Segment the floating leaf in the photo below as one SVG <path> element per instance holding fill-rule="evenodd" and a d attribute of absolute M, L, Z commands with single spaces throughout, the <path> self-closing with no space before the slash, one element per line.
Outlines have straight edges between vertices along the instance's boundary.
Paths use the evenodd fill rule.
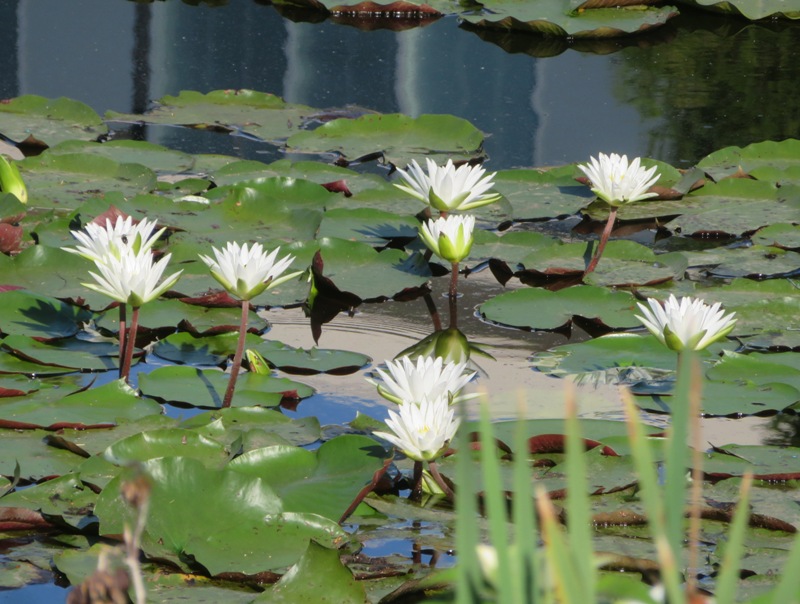
<path fill-rule="evenodd" d="M 72 153 L 91 154 L 111 159 L 121 164 L 133 163 L 142 165 L 158 173 L 176 173 L 183 172 L 192 168 L 194 164 L 193 156 L 145 141 L 127 140 L 114 140 L 103 143 L 88 142 L 69 140 L 61 143 L 49 149 L 48 154 L 59 154 Z"/>
<path fill-rule="evenodd" d="M 74 336 L 80 330 L 80 323 L 89 321 L 92 316 L 88 311 L 69 305 L 50 297 L 23 290 L 0 292 L 0 330 L 7 335 L 22 335 L 44 339 Z"/>
<path fill-rule="evenodd" d="M 337 552 L 316 544 L 312 541 L 308 544 L 308 548 L 300 559 L 277 583 L 255 599 L 253 603 L 294 603 L 302 601 L 334 601 L 340 604 L 364 604 L 366 597 L 363 585 L 355 580 L 352 573 L 342 564 Z"/>
<path fill-rule="evenodd" d="M 227 466 L 232 470 L 254 477 L 261 476 L 274 489 L 283 502 L 285 511 L 316 514 L 338 521 L 362 488 L 370 483 L 375 472 L 382 467 L 387 454 L 384 448 L 371 438 L 359 435 L 342 435 L 326 442 L 315 452 L 291 446 L 275 446 L 249 451 L 231 461 Z"/>
<path fill-rule="evenodd" d="M 183 91 L 177 96 L 163 96 L 154 109 L 142 115 L 117 113 L 112 111 L 106 113 L 106 120 L 146 123 L 182 125 L 196 128 L 248 134 L 266 141 L 277 141 L 285 138 L 302 126 L 305 119 L 315 111 L 307 106 L 286 103 L 275 95 L 245 89 L 235 90 L 217 90 L 204 94 L 194 91 Z"/>
<path fill-rule="evenodd" d="M 75 473 L 52 479 L 24 490 L 11 493 L 2 499 L 2 506 L 21 507 L 40 512 L 47 516 L 54 517 L 59 517 L 68 524 L 78 529 L 85 529 L 88 525 L 97 522 L 92 513 L 92 509 L 97 496 L 95 492 L 81 482 L 79 476 Z"/>
<path fill-rule="evenodd" d="M 482 133 L 465 119 L 449 115 L 424 115 L 414 118 L 399 114 L 365 115 L 355 119 L 340 118 L 326 123 L 314 130 L 296 133 L 287 140 L 287 151 L 294 153 L 337 153 L 350 160 L 374 153 L 381 153 L 387 161 L 403 167 L 413 159 L 420 161 L 426 156 L 444 164 L 447 159 L 469 159 L 479 155 L 483 139 Z"/>
<path fill-rule="evenodd" d="M 615 8 L 595 8 L 570 12 L 562 0 L 542 0 L 532 3 L 521 0 L 485 0 L 481 3 L 485 10 L 475 15 L 465 14 L 460 17 L 475 26 L 537 33 L 547 36 L 567 36 L 577 38 L 600 38 L 620 36 L 640 32 L 662 25 L 669 19 L 677 15 L 677 10 L 673 6 L 659 7 L 646 7 L 639 5 L 630 7 L 622 6 Z"/>
<path fill-rule="evenodd" d="M 323 349 L 314 347 L 310 349 L 294 348 L 275 342 L 262 340 L 262 342 L 252 348 L 261 354 L 271 365 L 288 373 L 306 375 L 325 373 L 332 375 L 343 375 L 352 374 L 371 362 L 371 358 L 360 353 L 343 350 Z"/>
<path fill-rule="evenodd" d="M 18 143 L 24 143 L 36 146 L 51 146 L 65 140 L 75 139 L 84 140 L 95 140 L 109 131 L 101 119 L 88 105 L 72 99 L 62 98 L 51 100 L 37 95 L 24 95 L 3 102 L 0 106 L 0 133 Z"/>
<path fill-rule="evenodd" d="M 227 444 L 232 442 L 246 432 L 259 431 L 275 435 L 285 442 L 298 446 L 308 445 L 315 442 L 321 438 L 320 425 L 316 417 L 292 419 L 277 411 L 260 407 L 233 407 L 202 413 L 182 422 L 181 427 L 194 430 L 201 434 L 220 442 Z"/>
<path fill-rule="evenodd" d="M 210 467 L 221 467 L 229 457 L 229 453 L 222 444 L 191 430 L 176 428 L 165 428 L 161 429 L 144 431 L 119 440 L 107 448 L 103 454 L 106 459 L 118 465 L 126 465 L 132 462 L 139 462 L 160 457 L 180 457 L 198 459 Z"/>
<path fill-rule="evenodd" d="M 285 512 L 280 498 L 262 478 L 247 476 L 229 469 L 209 469 L 199 461 L 191 458 L 167 457 L 142 462 L 142 470 L 151 480 L 149 511 L 142 546 L 146 555 L 169 560 L 187 570 L 198 563 L 212 575 L 228 572 L 252 575 L 267 571 L 280 571 L 299 560 L 311 539 L 327 547 L 335 547 L 347 536 L 336 523 L 316 515 Z M 118 496 L 122 478 L 116 478 L 102 491 L 94 511 L 100 520 L 100 534 L 105 535 L 122 534 L 123 522 L 130 522 L 131 513 Z"/>
<path fill-rule="evenodd" d="M 72 210 L 90 198 L 105 199 L 110 193 L 120 193 L 128 197 L 156 189 L 156 175 L 149 168 L 136 164 L 121 164 L 111 159 L 87 153 L 77 153 L 59 154 L 46 152 L 38 156 L 27 158 L 18 164 L 25 180 L 31 184 L 29 206 L 36 207 Z"/>
<path fill-rule="evenodd" d="M 509 326 L 537 330 L 554 330 L 568 326 L 576 316 L 613 328 L 627 328 L 640 325 L 634 314 L 636 306 L 634 297 L 626 292 L 609 290 L 592 286 L 580 286 L 554 292 L 539 288 L 529 288 L 516 290 L 501 294 L 490 299 L 478 308 L 485 319 Z"/>
<path fill-rule="evenodd" d="M 187 366 L 160 367 L 147 374 L 139 374 L 140 387 L 144 395 L 174 404 L 205 408 L 220 408 L 228 382 L 228 375 L 218 370 L 202 370 Z M 315 392 L 310 387 L 284 378 L 277 378 L 247 372 L 239 377 L 232 404 L 238 407 L 257 406 L 276 407 L 286 398 L 291 399 L 306 398 Z"/>

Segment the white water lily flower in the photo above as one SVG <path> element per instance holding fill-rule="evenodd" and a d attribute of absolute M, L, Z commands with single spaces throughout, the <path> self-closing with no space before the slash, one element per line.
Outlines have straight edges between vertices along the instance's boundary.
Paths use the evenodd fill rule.
<path fill-rule="evenodd" d="M 484 176 L 486 170 L 481 167 L 464 164 L 456 169 L 451 159 L 441 168 L 431 159 L 426 157 L 428 171 L 427 175 L 414 159 L 408 166 L 408 171 L 398 168 L 398 172 L 406 183 L 394 185 L 441 212 L 463 211 L 489 204 L 499 200 L 501 196 L 495 193 L 486 193 L 493 185 L 492 180 L 496 173 Z"/>
<path fill-rule="evenodd" d="M 373 382 L 377 387 L 379 394 L 390 401 L 400 404 L 408 402 L 419 404 L 426 400 L 442 399 L 455 401 L 469 399 L 469 395 L 458 396 L 460 392 L 474 376 L 475 372 L 465 373 L 466 363 L 446 363 L 439 357 L 418 357 L 415 364 L 407 355 L 395 360 L 386 362 L 388 372 L 378 368 L 377 372 L 383 383 Z"/>
<path fill-rule="evenodd" d="M 213 247 L 215 259 L 203 255 L 199 256 L 209 267 L 213 276 L 228 292 L 242 300 L 249 300 L 266 290 L 299 275 L 301 271 L 281 276 L 294 260 L 294 256 L 288 255 L 276 262 L 280 246 L 267 254 L 260 243 L 255 243 L 250 247 L 229 241 L 223 251 Z"/>
<path fill-rule="evenodd" d="M 431 251 L 444 260 L 453 263 L 459 262 L 468 256 L 473 243 L 473 233 L 475 222 L 474 216 L 466 215 L 450 215 L 445 218 L 429 219 L 420 226 L 419 233 L 423 241 Z"/>
<path fill-rule="evenodd" d="M 137 308 L 158 297 L 172 287 L 178 280 L 183 271 L 178 271 L 161 281 L 163 273 L 171 257 L 170 253 L 155 262 L 151 252 L 136 254 L 132 249 L 122 248 L 118 257 L 110 253 L 101 261 L 95 262 L 99 273 L 89 272 L 97 283 L 83 283 L 86 287 L 108 296 L 117 301 Z"/>
<path fill-rule="evenodd" d="M 577 166 L 591 181 L 593 193 L 610 205 L 617 207 L 624 204 L 657 196 L 657 193 L 647 192 L 659 179 L 655 166 L 648 169 L 643 168 L 638 157 L 629 163 L 626 155 L 619 155 L 612 152 L 611 156 L 600 153 L 598 158 L 590 157 L 590 164 Z"/>
<path fill-rule="evenodd" d="M 393 432 L 375 432 L 374 434 L 387 440 L 401 450 L 410 458 L 417 461 L 433 461 L 443 454 L 455 434 L 461 420 L 455 417 L 455 409 L 450 406 L 445 396 L 431 399 L 424 398 L 419 405 L 411 401 L 399 405 L 399 413 L 389 409 L 389 418 L 386 423 Z"/>
<path fill-rule="evenodd" d="M 699 299 L 684 297 L 679 302 L 674 295 L 670 295 L 663 307 L 658 301 L 652 298 L 647 300 L 649 307 L 641 303 L 637 305 L 644 316 L 636 316 L 645 326 L 652 333 L 668 347 L 673 350 L 680 351 L 685 349 L 702 350 L 714 342 L 723 338 L 732 331 L 736 322 L 735 313 L 725 314 L 719 302 L 710 306 Z"/>
<path fill-rule="evenodd" d="M 72 247 L 64 247 L 66 251 L 77 254 L 97 263 L 105 262 L 109 257 L 120 258 L 124 250 L 130 249 L 136 254 L 144 254 L 148 252 L 159 238 L 166 228 L 163 228 L 154 233 L 157 221 L 150 221 L 146 218 L 134 224 L 131 216 L 124 218 L 119 215 L 114 223 L 108 218 L 104 226 L 94 223 L 85 224 L 85 230 L 79 231 L 71 231 L 72 235 L 78 240 L 79 245 Z"/>

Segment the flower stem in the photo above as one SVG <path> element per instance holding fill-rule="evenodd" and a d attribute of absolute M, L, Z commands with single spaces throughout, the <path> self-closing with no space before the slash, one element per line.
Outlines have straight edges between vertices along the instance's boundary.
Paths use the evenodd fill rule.
<path fill-rule="evenodd" d="M 423 466 L 423 462 L 415 460 L 413 470 L 413 482 L 410 497 L 411 501 L 419 501 L 422 496 L 422 486 Z"/>
<path fill-rule="evenodd" d="M 127 336 L 126 332 L 127 314 L 127 305 L 123 303 L 118 306 L 119 312 L 119 327 L 118 331 L 119 347 L 118 357 L 119 361 L 119 378 L 122 379 L 123 363 L 126 354 Z"/>
<path fill-rule="evenodd" d="M 602 233 L 597 249 L 583 275 L 584 278 L 593 271 L 598 263 L 610 236 L 616 217 L 617 211 L 617 207 L 612 206 L 606 225 Z"/>
<path fill-rule="evenodd" d="M 429 466 L 431 474 L 439 486 L 444 492 L 451 501 L 455 500 L 454 499 L 454 494 L 451 488 L 447 484 L 439 472 L 438 467 L 435 461 L 430 461 Z"/>
<path fill-rule="evenodd" d="M 227 408 L 231 406 L 235 385 L 241 365 L 247 331 L 249 304 L 248 300 L 242 300 L 242 307 L 241 320 L 237 345 L 230 372 L 230 376 L 222 404 L 222 408 Z"/>
<path fill-rule="evenodd" d="M 457 297 L 457 286 L 459 267 L 459 262 L 453 262 L 452 265 L 451 282 L 450 280 L 449 297 L 452 299 Z"/>
<path fill-rule="evenodd" d="M 136 336 L 138 328 L 139 314 L 139 307 L 133 307 L 131 322 L 125 337 L 125 351 L 123 364 L 121 369 L 120 378 L 128 382 L 136 340 Z"/>

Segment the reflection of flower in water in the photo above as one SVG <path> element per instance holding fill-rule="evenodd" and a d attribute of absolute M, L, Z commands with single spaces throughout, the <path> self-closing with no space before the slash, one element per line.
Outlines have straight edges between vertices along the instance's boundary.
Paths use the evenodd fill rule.
<path fill-rule="evenodd" d="M 467 399 L 469 395 L 459 396 L 459 393 L 474 376 L 475 372 L 465 373 L 466 363 L 444 362 L 442 358 L 418 357 L 415 364 L 407 355 L 395 360 L 386 362 L 387 371 L 377 369 L 381 382 L 370 381 L 377 386 L 379 394 L 390 401 L 400 404 L 407 402 L 419 404 L 425 400 L 448 399 L 455 401 Z"/>
<path fill-rule="evenodd" d="M 701 350 L 728 335 L 736 324 L 735 313 L 725 314 L 719 302 L 710 306 L 700 299 L 685 297 L 679 301 L 674 295 L 670 295 L 663 307 L 659 301 L 653 298 L 647 300 L 649 306 L 639 303 L 638 307 L 644 316 L 636 316 L 645 326 L 654 335 L 671 350 L 680 351 L 686 349 Z"/>
<path fill-rule="evenodd" d="M 601 199 L 612 206 L 616 206 L 657 196 L 657 193 L 648 193 L 649 188 L 657 182 L 660 176 L 656 171 L 656 166 L 646 169 L 640 165 L 641 160 L 637 157 L 629 164 L 627 156 L 613 153 L 609 155 L 599 153 L 598 158 L 590 157 L 590 164 L 583 165 L 579 163 L 578 167 L 588 177 L 592 185 L 592 191 Z"/>
<path fill-rule="evenodd" d="M 463 211 L 490 204 L 500 199 L 500 194 L 486 192 L 492 188 L 494 173 L 484 176 L 486 170 L 481 167 L 464 164 L 456 169 L 451 159 L 445 166 L 438 166 L 431 158 L 426 158 L 428 171 L 426 175 L 415 159 L 408 166 L 408 171 L 397 169 L 405 183 L 394 185 L 441 212 Z"/>
<path fill-rule="evenodd" d="M 411 402 L 404 402 L 399 405 L 398 412 L 389 409 L 389 418 L 386 422 L 392 433 L 376 431 L 375 435 L 386 439 L 400 449 L 410 458 L 416 461 L 435 461 L 447 448 L 455 434 L 460 422 L 454 415 L 455 409 L 450 405 L 447 395 L 434 398 L 423 398 L 419 403 Z"/>

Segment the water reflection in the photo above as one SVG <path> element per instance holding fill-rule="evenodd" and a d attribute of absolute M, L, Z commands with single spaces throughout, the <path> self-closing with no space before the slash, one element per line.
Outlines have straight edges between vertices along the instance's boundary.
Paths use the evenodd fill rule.
<path fill-rule="evenodd" d="M 186 89 L 252 88 L 277 94 L 289 101 L 324 108 L 353 104 L 385 112 L 450 113 L 466 118 L 490 135 L 485 145 L 493 168 L 579 162 L 601 150 L 653 156 L 665 161 L 687 165 L 720 146 L 800 135 L 800 110 L 791 102 L 800 86 L 799 29 L 795 24 L 756 24 L 686 11 L 666 28 L 643 36 L 583 46 L 527 35 L 468 31 L 450 17 L 405 31 L 363 31 L 327 20 L 320 23 L 292 22 L 263 2 L 235 2 L 223 6 L 173 1 L 148 4 L 119 0 L 14 0 L 0 5 L 0 33 L 11 51 L 3 53 L 0 98 L 32 93 L 50 97 L 67 96 L 86 102 L 98 110 L 141 111 L 151 100 Z M 191 151 L 207 150 L 206 143 L 181 130 L 153 127 L 134 134 Z M 258 158 L 258 148 L 217 139 L 214 150 Z"/>

